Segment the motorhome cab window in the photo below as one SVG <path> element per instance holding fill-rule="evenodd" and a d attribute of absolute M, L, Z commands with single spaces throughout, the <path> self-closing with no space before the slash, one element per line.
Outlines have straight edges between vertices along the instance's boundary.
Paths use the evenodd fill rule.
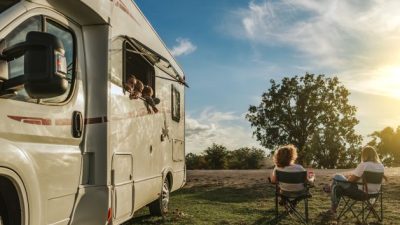
<path fill-rule="evenodd" d="M 172 107 L 171 105 L 172 111 L 172 119 L 177 122 L 181 121 L 180 120 L 181 115 L 180 114 L 180 93 L 178 89 L 177 89 L 173 84 L 171 89 L 172 91 L 171 98 Z"/>
<path fill-rule="evenodd" d="M 139 51 L 127 42 L 124 42 L 124 56 L 123 60 L 124 66 L 124 71 L 123 78 L 125 84 L 130 75 L 133 75 L 145 85 L 152 87 L 155 96 L 155 70 L 152 64 L 145 58 L 139 53 Z"/>
<path fill-rule="evenodd" d="M 39 31 L 51 33 L 59 38 L 63 42 L 68 67 L 67 78 L 69 82 L 69 86 L 68 89 L 64 95 L 49 99 L 42 99 L 42 103 L 59 103 L 65 101 L 69 95 L 73 86 L 74 66 L 74 37 L 71 31 L 57 23 L 47 18 L 40 16 L 36 16 L 28 19 L 15 28 L 12 32 L 5 37 L 2 45 L 4 48 L 9 47 L 21 42 L 25 41 L 26 35 L 31 31 Z M 24 74 L 24 57 L 22 56 L 7 63 L 2 61 L 0 67 L 1 74 L 0 75 L 3 79 L 10 79 Z M 32 102 L 36 102 L 36 100 L 30 98 L 23 88 L 17 92 L 17 95 L 9 98 L 15 100 Z"/>
<path fill-rule="evenodd" d="M 13 5 L 19 2 L 19 0 L 1 0 L 0 3 L 0 13 L 4 12 L 6 10 L 12 6 Z"/>
<path fill-rule="evenodd" d="M 41 17 L 37 16 L 39 17 L 32 17 L 27 20 L 14 29 L 11 33 L 7 35 L 4 41 L 5 41 L 5 46 L 3 47 L 9 47 L 21 42 L 25 41 L 26 36 L 28 32 L 35 31 L 41 31 L 42 29 L 42 21 Z M 20 58 L 15 59 L 12 61 L 8 62 L 8 76 L 3 78 L 8 79 L 16 77 L 20 75 L 24 74 L 24 57 L 20 57 Z M 17 95 L 26 95 L 26 97 L 28 97 L 24 91 L 22 92 L 24 93 L 20 93 Z M 1 76 L 7 75 L 3 73 L 2 72 Z"/>

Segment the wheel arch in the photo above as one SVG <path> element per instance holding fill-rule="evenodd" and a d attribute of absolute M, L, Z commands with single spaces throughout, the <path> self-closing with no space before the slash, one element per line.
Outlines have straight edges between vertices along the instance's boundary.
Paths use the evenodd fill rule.
<path fill-rule="evenodd" d="M 172 168 L 165 168 L 162 173 L 163 177 L 163 182 L 164 180 L 164 179 L 168 179 L 169 185 L 170 190 L 172 190 L 173 184 L 173 175 Z"/>
<path fill-rule="evenodd" d="M 7 140 L 0 138 L 0 156 L 0 176 L 6 178 L 11 181 L 18 193 L 20 202 L 24 204 L 21 205 L 22 212 L 21 213 L 23 225 L 40 225 L 44 223 L 43 218 L 42 190 L 40 188 L 37 171 L 36 172 L 35 161 L 26 152 Z"/>
<path fill-rule="evenodd" d="M 8 168 L 2 167 L 0 167 L 0 188 L 3 187 L 7 187 L 6 191 L 5 189 L 0 190 L 0 192 L 3 192 L 12 193 L 15 191 L 17 196 L 12 196 L 12 198 L 18 198 L 19 204 L 18 202 L 21 212 L 21 224 L 24 225 L 30 224 L 29 219 L 29 206 L 27 194 L 25 187 L 25 186 L 22 180 L 16 172 Z M 14 190 L 9 190 L 10 188 L 14 188 Z M 6 186 L 9 185 L 9 187 Z"/>

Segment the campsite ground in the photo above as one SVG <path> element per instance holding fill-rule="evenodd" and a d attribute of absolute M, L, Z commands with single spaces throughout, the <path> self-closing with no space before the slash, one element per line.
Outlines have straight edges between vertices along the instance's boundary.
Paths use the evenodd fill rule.
<path fill-rule="evenodd" d="M 184 188 L 172 194 L 170 206 L 170 212 L 165 219 L 148 217 L 148 208 L 140 210 L 136 217 L 130 224 L 164 224 L 168 225 L 172 224 L 181 225 L 213 224 L 224 225 L 250 225 L 277 224 L 273 222 L 274 216 L 274 186 L 268 183 L 267 178 L 272 170 L 224 170 L 218 171 L 197 170 L 187 172 L 187 183 Z M 329 218 L 323 213 L 329 208 L 330 204 L 329 195 L 322 191 L 323 185 L 328 184 L 333 173 L 345 173 L 349 170 L 314 170 L 316 177 L 315 187 L 311 191 L 313 195 L 309 205 L 311 224 L 338 224 L 337 222 Z M 384 185 L 384 220 L 383 224 L 400 224 L 400 168 L 390 168 L 385 171 L 390 180 Z M 279 221 L 279 224 L 297 224 L 290 216 Z M 346 216 L 339 224 L 355 224 L 356 220 Z"/>

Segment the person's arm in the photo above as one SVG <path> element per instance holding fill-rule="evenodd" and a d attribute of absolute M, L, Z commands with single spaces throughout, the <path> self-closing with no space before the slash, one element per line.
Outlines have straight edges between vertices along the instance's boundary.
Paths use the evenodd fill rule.
<path fill-rule="evenodd" d="M 347 180 L 350 182 L 355 182 L 359 181 L 363 174 L 365 170 L 366 165 L 365 163 L 361 163 L 350 173 L 351 174 L 347 176 Z"/>
<path fill-rule="evenodd" d="M 276 183 L 276 176 L 272 175 L 271 176 L 271 183 Z"/>
<path fill-rule="evenodd" d="M 386 183 L 387 181 L 388 183 L 388 177 L 385 175 L 383 175 L 383 177 Z"/>
<path fill-rule="evenodd" d="M 270 182 L 272 183 L 276 183 L 276 178 L 275 173 L 276 167 L 275 167 L 272 172 L 270 178 Z"/>
<path fill-rule="evenodd" d="M 356 182 L 361 178 L 352 174 L 348 176 L 347 180 L 350 182 Z"/>

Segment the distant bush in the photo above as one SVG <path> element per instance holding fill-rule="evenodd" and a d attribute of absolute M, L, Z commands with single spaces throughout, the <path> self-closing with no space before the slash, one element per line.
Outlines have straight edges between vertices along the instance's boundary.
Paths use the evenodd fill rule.
<path fill-rule="evenodd" d="M 209 147 L 200 154 L 199 155 L 192 153 L 186 154 L 186 165 L 188 170 L 197 169 L 260 169 L 263 163 L 265 153 L 262 149 L 244 147 L 246 148 L 240 148 L 236 150 L 230 151 L 223 145 L 214 144 Z"/>
<path fill-rule="evenodd" d="M 263 150 L 255 148 L 251 148 L 245 147 L 246 148 L 242 148 L 229 152 L 228 161 L 228 168 L 231 169 L 260 169 L 262 165 L 265 154 Z"/>
<path fill-rule="evenodd" d="M 228 151 L 226 147 L 222 145 L 214 144 L 212 146 L 207 148 L 204 152 L 203 155 L 207 164 L 207 168 L 210 169 L 226 169 L 227 167 L 227 161 Z"/>
<path fill-rule="evenodd" d="M 372 139 L 368 144 L 372 146 L 376 147 L 381 160 L 384 165 L 390 167 L 396 166 L 400 166 L 400 125 L 395 129 L 391 127 L 387 127 L 379 131 L 376 131 L 369 135 Z"/>
<path fill-rule="evenodd" d="M 197 169 L 207 169 L 207 164 L 205 160 L 204 156 L 200 155 L 197 155 L 193 153 L 190 153 L 186 155 L 186 168 L 190 170 Z"/>

